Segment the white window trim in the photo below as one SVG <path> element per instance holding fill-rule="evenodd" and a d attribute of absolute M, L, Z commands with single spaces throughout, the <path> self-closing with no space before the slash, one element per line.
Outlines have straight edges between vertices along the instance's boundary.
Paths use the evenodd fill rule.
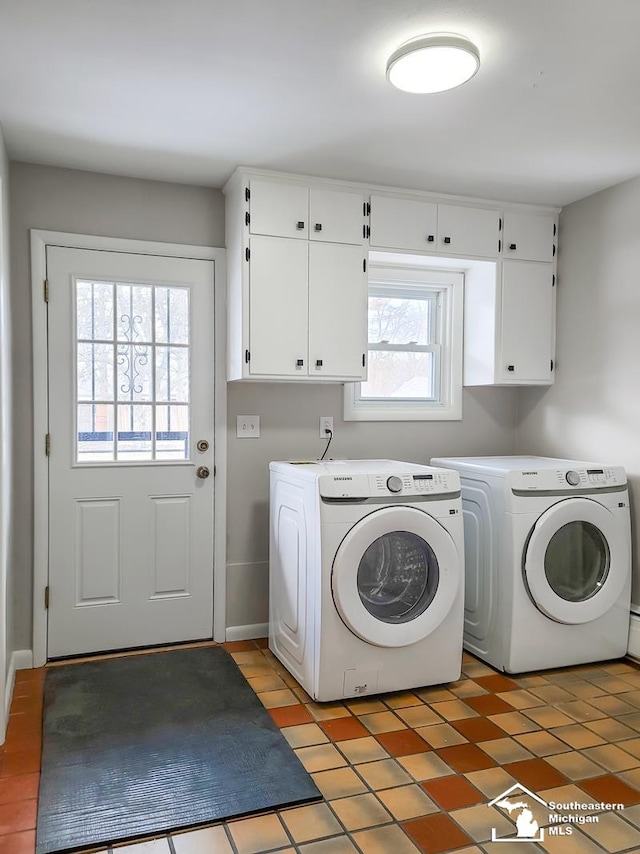
<path fill-rule="evenodd" d="M 388 265 L 378 264 L 370 265 L 370 285 L 405 285 L 409 287 L 436 286 L 442 290 L 442 302 L 438 322 L 442 324 L 440 331 L 440 357 L 443 368 L 440 401 L 364 399 L 360 397 L 360 383 L 345 383 L 344 388 L 344 421 L 399 421 L 462 420 L 462 412 L 464 275 L 461 271 L 443 270 L 434 267 L 402 265 L 396 263 Z"/>

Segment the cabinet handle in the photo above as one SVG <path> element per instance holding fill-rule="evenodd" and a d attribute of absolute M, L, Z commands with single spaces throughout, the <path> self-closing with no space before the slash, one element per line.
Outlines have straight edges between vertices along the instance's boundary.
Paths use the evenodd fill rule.
<path fill-rule="evenodd" d="M 304 365 L 304 360 L 302 359 L 298 359 L 296 362 L 296 367 L 303 367 Z"/>
<path fill-rule="evenodd" d="M 427 242 L 431 243 L 434 242 L 434 235 L 431 235 L 431 234 L 427 236 Z"/>
<path fill-rule="evenodd" d="M 515 370 L 515 366 L 513 365 L 508 365 L 507 367 L 508 371 L 513 372 Z"/>
<path fill-rule="evenodd" d="M 499 238 L 498 243 L 498 253 L 502 252 L 501 251 L 501 241 Z"/>
<path fill-rule="evenodd" d="M 319 368 L 323 366 L 323 360 L 321 359 L 317 359 L 316 362 L 316 367 Z"/>
<path fill-rule="evenodd" d="M 305 225 L 304 221 L 298 221 L 296 227 L 299 230 L 303 230 L 305 226 Z"/>
<path fill-rule="evenodd" d="M 314 229 L 317 233 L 318 232 L 322 231 L 322 224 L 320 223 L 316 223 L 314 227 Z"/>
<path fill-rule="evenodd" d="M 517 249 L 517 245 L 516 243 L 512 243 L 509 245 L 509 249 L 514 251 Z"/>
<path fill-rule="evenodd" d="M 448 237 L 444 237 L 444 243 L 446 244 L 450 244 L 451 242 L 451 238 L 447 236 Z"/>

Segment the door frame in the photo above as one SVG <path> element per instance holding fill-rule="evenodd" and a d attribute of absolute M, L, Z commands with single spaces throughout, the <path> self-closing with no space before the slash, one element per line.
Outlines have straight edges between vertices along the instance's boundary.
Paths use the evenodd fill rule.
<path fill-rule="evenodd" d="M 213 572 L 214 598 L 212 634 L 215 641 L 224 642 L 226 626 L 226 505 L 227 433 L 226 427 L 227 407 L 226 378 L 226 249 L 121 238 L 116 238 L 30 229 L 31 259 L 33 358 L 33 377 L 34 495 L 33 500 L 34 522 L 33 589 L 33 663 L 35 667 L 45 665 L 47 658 L 47 610 L 45 606 L 44 592 L 48 582 L 49 534 L 49 467 L 45 447 L 45 437 L 48 431 L 48 347 L 47 306 L 44 296 L 46 273 L 46 246 L 51 246 L 187 258 L 214 261 L 214 457 L 215 465 L 214 492 L 214 563 Z"/>

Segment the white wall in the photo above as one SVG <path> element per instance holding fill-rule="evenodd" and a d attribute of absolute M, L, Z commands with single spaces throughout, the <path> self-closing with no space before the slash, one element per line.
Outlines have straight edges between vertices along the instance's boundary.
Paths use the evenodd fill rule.
<path fill-rule="evenodd" d="M 5 686 L 10 662 L 8 657 L 10 624 L 8 602 L 9 598 L 8 581 L 12 513 L 11 488 L 12 479 L 11 468 L 11 352 L 9 284 L 9 167 L 2 132 L 0 128 L 0 343 L 0 743 L 4 742 L 5 726 Z"/>
<path fill-rule="evenodd" d="M 622 465 L 629 475 L 632 497 L 632 522 L 634 529 L 634 602 L 640 603 L 640 571 L 637 560 L 640 528 L 640 181 L 639 177 L 565 207 L 560 215 L 557 309 L 557 351 L 555 384 L 552 388 L 521 390 L 519 403 L 518 451 Z"/>

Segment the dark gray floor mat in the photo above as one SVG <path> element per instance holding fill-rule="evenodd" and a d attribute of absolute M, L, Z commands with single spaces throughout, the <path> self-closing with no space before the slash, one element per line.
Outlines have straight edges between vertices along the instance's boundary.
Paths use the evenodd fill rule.
<path fill-rule="evenodd" d="M 230 656 L 222 647 L 208 647 L 147 654 L 57 667 L 46 672 L 43 753 L 38 810 L 36 852 L 40 854 L 84 848 L 190 826 L 320 798 L 320 793 Z"/>

